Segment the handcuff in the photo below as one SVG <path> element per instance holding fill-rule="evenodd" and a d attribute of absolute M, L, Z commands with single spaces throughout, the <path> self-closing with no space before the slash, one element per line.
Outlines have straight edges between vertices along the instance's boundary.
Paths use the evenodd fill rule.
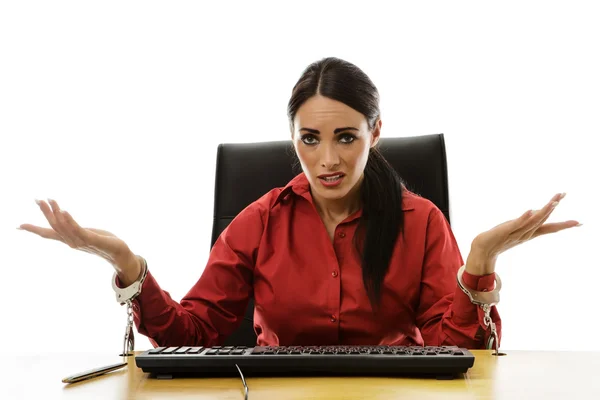
<path fill-rule="evenodd" d="M 146 260 L 142 257 L 137 256 L 142 260 L 142 274 L 137 280 L 130 285 L 124 288 L 117 287 L 117 282 L 118 276 L 116 272 L 113 274 L 112 283 L 112 287 L 115 292 L 117 302 L 121 305 L 126 305 L 127 315 L 127 319 L 124 338 L 123 341 L 123 352 L 119 356 L 132 356 L 135 342 L 134 338 L 133 325 L 134 321 L 133 312 L 132 300 L 136 298 L 141 293 L 143 284 L 146 278 L 148 271 Z"/>
<path fill-rule="evenodd" d="M 472 303 L 479 306 L 483 309 L 484 315 L 483 322 L 486 328 L 490 327 L 490 335 L 486 344 L 486 349 L 495 349 L 495 355 L 499 356 L 499 343 L 498 334 L 496 329 L 496 325 L 493 321 L 490 315 L 492 307 L 498 304 L 500 300 L 499 293 L 502 286 L 502 282 L 498 274 L 495 272 L 495 279 L 496 285 L 493 291 L 478 291 L 468 288 L 464 283 L 462 279 L 463 272 L 466 270 L 464 264 L 459 270 L 457 274 L 457 281 L 460 288 L 469 298 Z"/>

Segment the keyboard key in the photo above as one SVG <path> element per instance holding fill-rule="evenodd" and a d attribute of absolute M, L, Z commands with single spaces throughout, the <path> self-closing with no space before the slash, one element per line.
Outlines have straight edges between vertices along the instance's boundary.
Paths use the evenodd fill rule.
<path fill-rule="evenodd" d="M 165 347 L 158 347 L 153 349 L 152 349 L 147 353 L 151 354 L 155 354 L 159 353 L 165 349 L 167 348 Z"/>
<path fill-rule="evenodd" d="M 169 347 L 161 352 L 161 354 L 171 354 L 180 347 L 178 346 L 174 347 Z"/>
<path fill-rule="evenodd" d="M 197 354 L 201 352 L 201 351 L 205 348 L 201 346 L 199 347 L 190 347 L 187 353 L 188 354 Z"/>
<path fill-rule="evenodd" d="M 184 354 L 191 348 L 189 347 L 182 347 L 178 349 L 173 353 L 178 354 Z"/>

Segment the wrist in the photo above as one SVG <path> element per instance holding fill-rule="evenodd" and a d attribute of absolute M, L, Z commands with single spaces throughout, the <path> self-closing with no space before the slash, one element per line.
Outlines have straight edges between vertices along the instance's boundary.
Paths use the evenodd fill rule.
<path fill-rule="evenodd" d="M 116 265 L 115 264 L 115 268 L 118 278 L 122 284 L 126 287 L 131 285 L 141 277 L 142 273 L 142 265 L 140 259 L 136 255 L 132 253 L 127 259 L 127 260 Z"/>
<path fill-rule="evenodd" d="M 129 303 L 139 295 L 140 295 L 146 278 L 148 273 L 148 269 L 145 260 L 139 256 L 135 256 L 135 258 L 139 264 L 141 269 L 140 274 L 136 277 L 132 272 L 130 275 L 124 274 L 121 278 L 117 272 L 114 273 L 112 281 L 112 287 L 116 294 L 116 299 L 121 305 Z M 127 270 L 132 271 L 133 269 Z"/>
<path fill-rule="evenodd" d="M 471 275 L 478 276 L 482 276 L 491 274 L 495 272 L 496 256 L 491 256 L 485 252 L 474 243 L 472 246 L 465 265 L 465 272 Z"/>

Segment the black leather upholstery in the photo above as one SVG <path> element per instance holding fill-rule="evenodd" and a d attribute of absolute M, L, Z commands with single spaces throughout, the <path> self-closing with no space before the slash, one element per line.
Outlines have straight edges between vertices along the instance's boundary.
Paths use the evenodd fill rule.
<path fill-rule="evenodd" d="M 218 145 L 215 186 L 214 213 L 211 247 L 221 233 L 236 215 L 245 207 L 272 189 L 284 186 L 301 171 L 290 140 L 256 143 L 232 144 L 222 144 Z M 430 200 L 440 208 L 450 223 L 446 153 L 443 133 L 418 136 L 394 138 L 381 138 L 379 144 L 380 151 L 398 172 L 410 190 Z M 234 333 L 226 341 L 226 345 L 241 345 L 252 346 L 256 345 L 256 337 L 253 326 L 253 301 L 250 300 L 244 320 Z"/>

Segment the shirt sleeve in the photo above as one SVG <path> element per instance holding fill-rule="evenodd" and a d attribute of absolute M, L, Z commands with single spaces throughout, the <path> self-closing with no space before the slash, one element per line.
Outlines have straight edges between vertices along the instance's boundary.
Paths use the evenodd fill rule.
<path fill-rule="evenodd" d="M 220 345 L 239 325 L 244 316 L 249 300 L 253 293 L 253 276 L 256 253 L 263 229 L 263 224 L 260 211 L 256 205 L 250 205 L 239 214 L 222 233 L 211 250 L 205 269 L 198 280 L 179 303 L 172 299 L 169 293 L 161 288 L 149 270 L 140 295 L 132 301 L 134 316 L 134 322 L 138 332 L 148 337 L 153 346 L 211 346 Z"/>
<path fill-rule="evenodd" d="M 417 322 L 425 343 L 432 346 L 453 345 L 470 349 L 484 349 L 490 334 L 490 329 L 483 324 L 483 310 L 478 306 L 474 305 L 466 294 L 462 292 L 457 282 L 457 272 L 464 263 L 456 241 L 449 224 L 444 215 L 439 209 L 435 208 L 430 214 L 428 224 L 421 284 L 420 301 L 417 313 Z M 479 291 L 490 291 L 494 289 L 495 274 L 476 276 L 463 272 L 463 283 L 470 288 Z M 501 321 L 497 308 L 493 305 L 490 315 L 496 326 L 500 346 L 501 332 Z"/>

